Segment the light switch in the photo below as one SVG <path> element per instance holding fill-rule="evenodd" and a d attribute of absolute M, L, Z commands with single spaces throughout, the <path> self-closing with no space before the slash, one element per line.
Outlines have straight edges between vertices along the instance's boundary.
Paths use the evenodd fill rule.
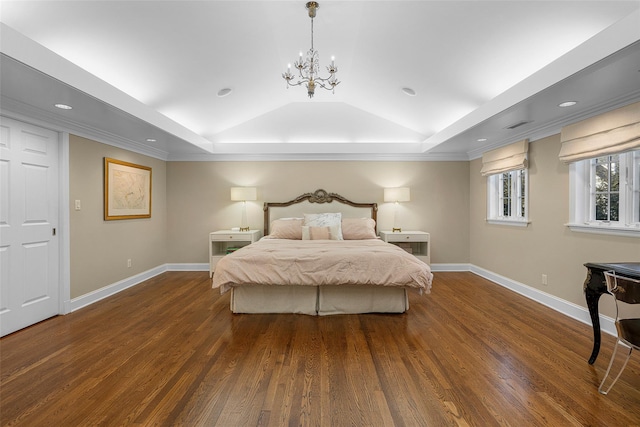
<path fill-rule="evenodd" d="M 81 201 L 79 200 L 75 200 L 75 210 L 77 211 L 81 210 Z"/>

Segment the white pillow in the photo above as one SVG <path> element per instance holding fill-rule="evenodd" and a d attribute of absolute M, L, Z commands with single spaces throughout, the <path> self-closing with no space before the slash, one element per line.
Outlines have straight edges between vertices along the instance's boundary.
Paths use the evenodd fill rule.
<path fill-rule="evenodd" d="M 332 240 L 343 240 L 341 225 L 342 217 L 341 213 L 323 213 L 319 214 L 304 214 L 304 221 L 303 225 L 313 227 L 335 227 L 335 237 L 336 238 L 332 237 Z"/>

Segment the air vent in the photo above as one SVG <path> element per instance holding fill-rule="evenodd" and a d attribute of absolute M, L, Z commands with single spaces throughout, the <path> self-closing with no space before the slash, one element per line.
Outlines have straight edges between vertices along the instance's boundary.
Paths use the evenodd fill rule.
<path fill-rule="evenodd" d="M 511 130 L 517 128 L 526 124 L 531 123 L 531 121 L 522 121 L 518 122 L 506 127 L 505 129 L 507 129 Z"/>

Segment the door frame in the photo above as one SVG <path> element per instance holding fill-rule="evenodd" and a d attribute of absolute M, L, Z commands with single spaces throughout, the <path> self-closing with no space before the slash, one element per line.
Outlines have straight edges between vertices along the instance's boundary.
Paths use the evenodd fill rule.
<path fill-rule="evenodd" d="M 59 208 L 60 228 L 62 233 L 59 244 L 60 256 L 59 275 L 60 285 L 59 314 L 65 315 L 71 312 L 70 267 L 70 198 L 69 192 L 70 188 L 69 175 L 70 166 L 69 161 L 69 131 L 59 131 L 59 199 Z"/>

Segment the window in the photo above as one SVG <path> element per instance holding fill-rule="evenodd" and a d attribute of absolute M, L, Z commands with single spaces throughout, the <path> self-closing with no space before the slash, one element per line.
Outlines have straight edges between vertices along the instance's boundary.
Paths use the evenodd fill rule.
<path fill-rule="evenodd" d="M 491 223 L 495 223 L 526 226 L 528 223 L 528 196 L 527 169 L 522 169 L 490 175 L 488 177 L 488 198 L 487 202 L 488 210 L 488 216 L 487 221 Z"/>
<path fill-rule="evenodd" d="M 571 210 L 571 219 L 569 225 L 574 231 L 584 231 L 611 234 L 634 235 L 640 237 L 640 149 L 629 152 L 602 156 L 594 159 L 584 160 L 570 164 Z"/>

